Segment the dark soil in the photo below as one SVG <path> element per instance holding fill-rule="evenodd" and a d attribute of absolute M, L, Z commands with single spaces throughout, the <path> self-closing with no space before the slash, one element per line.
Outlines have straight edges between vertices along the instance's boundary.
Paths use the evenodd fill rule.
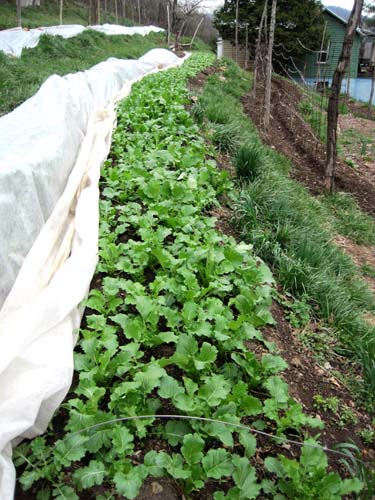
<path fill-rule="evenodd" d="M 357 433 L 371 422 L 367 414 L 362 414 L 355 409 L 355 404 L 352 396 L 346 387 L 331 372 L 336 371 L 345 371 L 342 358 L 332 355 L 323 367 L 314 360 L 313 352 L 304 346 L 299 339 L 299 331 L 292 328 L 286 319 L 283 307 L 274 301 L 271 311 L 276 324 L 272 327 L 265 328 L 263 332 L 267 339 L 275 343 L 281 355 L 290 367 L 283 374 L 283 378 L 288 382 L 290 393 L 303 407 L 305 412 L 324 421 L 325 427 L 320 433 L 322 443 L 330 449 L 339 443 L 353 440 L 361 450 L 364 446 Z M 324 398 L 337 398 L 341 404 L 350 409 L 358 420 L 357 424 L 350 423 L 340 426 L 338 416 L 331 411 L 323 411 L 315 406 L 313 397 L 318 394 Z M 308 325 L 318 337 L 320 333 L 319 325 Z M 374 450 L 366 450 L 365 456 L 374 456 Z"/>
<path fill-rule="evenodd" d="M 273 78 L 272 85 L 271 119 L 269 129 L 267 133 L 262 129 L 261 122 L 263 108 L 260 96 L 254 102 L 249 95 L 245 96 L 242 101 L 246 112 L 257 126 L 264 141 L 269 145 L 290 159 L 293 165 L 292 177 L 307 186 L 311 193 L 315 195 L 322 193 L 324 189 L 324 171 L 326 155 L 325 146 L 315 136 L 310 126 L 303 119 L 298 110 L 298 104 L 302 97 L 299 89 L 294 83 L 282 78 Z M 375 217 L 375 185 L 370 183 L 342 161 L 338 160 L 335 171 L 335 186 L 338 190 L 350 193 L 354 196 L 362 210 Z"/>

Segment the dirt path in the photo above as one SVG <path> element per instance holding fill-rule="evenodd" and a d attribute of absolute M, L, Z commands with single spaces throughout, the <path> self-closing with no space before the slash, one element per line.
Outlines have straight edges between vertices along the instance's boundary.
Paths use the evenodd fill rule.
<path fill-rule="evenodd" d="M 317 140 L 311 128 L 303 119 L 298 110 L 298 104 L 302 96 L 297 86 L 288 80 L 281 78 L 274 78 L 272 84 L 271 126 L 267 134 L 261 131 L 260 122 L 262 114 L 262 106 L 260 97 L 254 104 L 249 95 L 245 96 L 242 101 L 246 112 L 258 127 L 264 141 L 275 148 L 290 159 L 293 165 L 292 177 L 306 185 L 312 194 L 319 194 L 323 191 L 324 185 L 325 145 Z M 354 196 L 362 210 L 375 217 L 375 179 L 362 175 L 362 171 L 357 171 L 342 161 L 338 161 L 336 168 L 335 183 L 338 190 L 350 193 Z"/>

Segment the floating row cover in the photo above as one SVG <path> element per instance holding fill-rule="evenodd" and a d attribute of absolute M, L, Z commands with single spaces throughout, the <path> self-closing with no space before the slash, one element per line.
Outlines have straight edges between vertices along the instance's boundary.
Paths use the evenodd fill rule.
<path fill-rule="evenodd" d="M 184 61 L 165 49 L 154 49 L 136 61 L 110 59 L 87 71 L 61 77 L 53 76 L 48 79 L 37 94 L 7 116 L 0 118 L 0 257 L 1 302 L 3 302 L 17 274 L 17 278 L 0 312 L 0 500 L 13 500 L 16 471 L 12 463 L 12 448 L 23 438 L 31 438 L 43 432 L 70 387 L 73 371 L 73 350 L 76 339 L 75 330 L 79 327 L 82 310 L 79 305 L 86 295 L 97 263 L 98 209 L 100 165 L 108 155 L 115 118 L 114 104 L 120 90 L 123 97 L 130 93 L 131 83 L 152 72 L 180 64 Z"/>

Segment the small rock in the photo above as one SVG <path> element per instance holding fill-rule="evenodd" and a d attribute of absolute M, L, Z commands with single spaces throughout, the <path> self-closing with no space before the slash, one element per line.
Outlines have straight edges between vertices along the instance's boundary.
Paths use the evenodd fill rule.
<path fill-rule="evenodd" d="M 332 366 L 328 361 L 324 363 L 324 368 L 327 370 L 331 370 L 332 368 Z"/>
<path fill-rule="evenodd" d="M 291 364 L 296 367 L 302 367 L 302 363 L 300 359 L 296 357 L 293 357 L 291 360 Z"/>
<path fill-rule="evenodd" d="M 164 490 L 163 486 L 157 482 L 156 483 L 155 481 L 151 483 L 151 486 L 152 492 L 154 495 L 162 493 Z"/>

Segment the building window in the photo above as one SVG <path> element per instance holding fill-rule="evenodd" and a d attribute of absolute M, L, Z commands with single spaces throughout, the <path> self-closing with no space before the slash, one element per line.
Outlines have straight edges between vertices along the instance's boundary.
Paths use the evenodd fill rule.
<path fill-rule="evenodd" d="M 329 43 L 327 47 L 327 48 L 322 50 L 318 52 L 318 64 L 327 64 L 329 55 Z"/>

